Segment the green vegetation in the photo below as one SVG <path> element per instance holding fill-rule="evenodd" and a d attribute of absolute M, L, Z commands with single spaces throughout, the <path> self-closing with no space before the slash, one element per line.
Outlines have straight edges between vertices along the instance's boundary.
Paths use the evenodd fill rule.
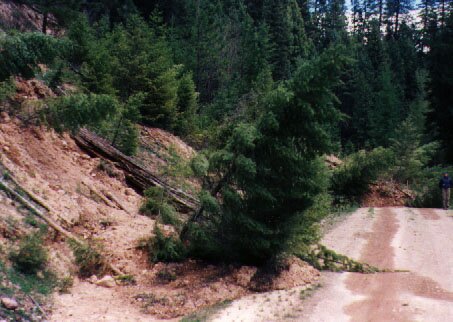
<path fill-rule="evenodd" d="M 416 194 L 415 200 L 411 201 L 410 206 L 424 208 L 430 208 L 428 207 L 438 208 L 441 203 L 441 195 L 439 190 L 438 183 L 439 179 L 445 171 L 453 174 L 453 167 L 441 167 L 438 166 L 434 167 L 429 167 L 423 170 L 419 175 L 419 181 L 412 186 Z"/>
<path fill-rule="evenodd" d="M 42 121 L 60 131 L 77 132 L 82 126 L 93 130 L 126 154 L 132 155 L 138 151 L 139 125 L 157 126 L 181 136 L 199 149 L 199 155 L 188 165 L 171 152 L 161 174 L 170 181 L 182 180 L 194 173 L 201 181 L 200 208 L 190 214 L 187 223 L 181 224 L 165 194 L 157 189 L 148 190 L 142 209 L 143 214 L 159 216 L 160 222 L 176 226 L 181 236 L 166 236 L 157 229 L 155 238 L 148 242 L 151 260 L 180 260 L 187 255 L 211 260 L 263 264 L 286 252 L 309 253 L 310 246 L 319 240 L 318 222 L 331 210 L 341 210 L 360 202 L 370 184 L 379 179 L 390 179 L 417 191 L 416 206 L 438 206 L 437 175 L 453 163 L 452 97 L 453 15 L 452 2 L 424 1 L 419 4 L 420 24 L 413 24 L 408 15 L 415 7 L 414 0 L 359 0 L 351 2 L 351 12 L 347 14 L 344 0 L 313 1 L 281 0 L 256 1 L 246 0 L 129 1 L 53 1 L 23 0 L 39 9 L 44 18 L 43 33 L 31 33 L 9 30 L 0 36 L 0 100 L 7 100 L 13 92 L 12 81 L 16 76 L 41 79 L 59 95 L 36 104 Z M 75 251 L 84 275 L 102 268 L 100 254 L 83 247 Z M 57 37 L 47 35 L 50 13 L 66 32 Z M 330 154 L 338 155 L 345 163 L 328 171 L 321 159 Z M 20 114 L 20 105 L 10 109 Z"/>
<path fill-rule="evenodd" d="M 120 276 L 116 276 L 115 279 L 120 285 L 132 285 L 136 284 L 136 281 L 133 275 L 118 275 Z"/>
<path fill-rule="evenodd" d="M 187 316 L 182 318 L 179 322 L 197 322 L 208 321 L 210 317 L 211 317 L 221 310 L 228 307 L 228 306 L 233 302 L 229 300 L 225 300 L 209 307 L 203 309 Z"/>
<path fill-rule="evenodd" d="M 112 97 L 105 95 L 87 94 L 75 94 L 77 95 L 64 96 L 50 103 L 49 108 L 45 116 L 47 121 L 60 131 L 67 130 L 76 131 L 80 127 L 90 125 L 94 125 L 108 117 L 112 113 L 116 110 L 117 102 Z"/>
<path fill-rule="evenodd" d="M 93 244 L 84 244 L 82 245 L 70 239 L 69 244 L 73 252 L 75 259 L 75 261 L 79 268 L 79 275 L 82 277 L 89 277 L 93 275 L 99 275 L 105 272 L 106 268 L 106 264 L 101 254 L 97 249 L 98 246 Z"/>
<path fill-rule="evenodd" d="M 331 182 L 333 193 L 334 196 L 340 199 L 350 198 L 350 201 L 360 201 L 360 197 L 364 195 L 368 190 L 369 184 L 386 175 L 389 175 L 392 167 L 395 163 L 395 157 L 391 149 L 377 148 L 369 152 L 367 152 L 362 150 L 350 155 L 341 166 L 337 167 L 333 172 Z"/>
<path fill-rule="evenodd" d="M 18 250 L 10 252 L 10 259 L 13 263 L 17 270 L 23 273 L 30 274 L 35 274 L 39 271 L 44 269 L 46 265 L 48 259 L 48 255 L 46 250 L 43 246 L 43 241 L 41 235 L 37 233 L 30 235 L 25 237 L 20 241 Z"/>
<path fill-rule="evenodd" d="M 175 209 L 169 202 L 168 197 L 163 189 L 159 187 L 151 187 L 145 191 L 145 199 L 140 209 L 140 212 L 145 215 L 152 216 L 158 216 L 158 218 L 163 224 L 172 225 L 176 227 L 179 227 L 181 223 L 177 216 L 177 213 Z"/>
<path fill-rule="evenodd" d="M 21 76 L 26 78 L 30 78 L 34 76 L 39 64 L 52 64 L 58 56 L 65 55 L 68 43 L 66 41 L 44 35 L 40 33 L 16 33 L 9 35 L 0 35 L 0 46 L 2 50 L 0 53 L 0 81 L 6 81 L 12 76 Z"/>
<path fill-rule="evenodd" d="M 303 300 L 310 297 L 314 292 L 322 286 L 321 284 L 316 284 L 300 291 L 300 299 Z"/>
<path fill-rule="evenodd" d="M 301 259 L 306 261 L 315 267 L 320 270 L 327 270 L 336 272 L 345 271 L 350 272 L 373 273 L 382 271 L 378 268 L 365 263 L 359 262 L 349 258 L 349 257 L 339 254 L 332 250 L 327 248 L 322 245 L 317 245 L 316 247 L 312 247 L 311 251 L 307 253 L 298 254 Z M 386 271 L 386 268 L 383 270 Z"/>
<path fill-rule="evenodd" d="M 13 95 L 15 91 L 15 85 L 12 79 L 8 79 L 8 80 L 0 82 L 0 103 L 2 103 Z"/>
<path fill-rule="evenodd" d="M 150 262 L 177 262 L 181 261 L 186 258 L 187 254 L 186 249 L 180 240 L 176 236 L 168 235 L 170 236 L 165 236 L 161 229 L 156 225 L 154 232 L 154 236 L 149 239 L 146 243 L 145 247 L 147 251 L 149 256 Z"/>

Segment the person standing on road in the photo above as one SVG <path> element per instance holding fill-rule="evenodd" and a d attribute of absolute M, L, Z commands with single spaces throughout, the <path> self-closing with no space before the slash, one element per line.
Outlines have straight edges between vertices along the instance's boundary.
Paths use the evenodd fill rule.
<path fill-rule="evenodd" d="M 449 178 L 448 173 L 444 173 L 443 177 L 440 179 L 439 183 L 439 187 L 442 191 L 442 195 L 443 209 L 447 210 L 448 208 L 449 210 L 450 189 L 453 185 L 453 181 Z"/>

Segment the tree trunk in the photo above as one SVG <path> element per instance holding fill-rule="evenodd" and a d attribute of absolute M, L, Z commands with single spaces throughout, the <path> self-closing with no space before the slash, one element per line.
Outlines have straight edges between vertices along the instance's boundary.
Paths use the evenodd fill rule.
<path fill-rule="evenodd" d="M 173 187 L 165 182 L 145 168 L 132 158 L 127 156 L 112 146 L 109 142 L 86 129 L 81 129 L 78 134 L 74 136 L 74 139 L 79 146 L 90 154 L 102 158 L 107 159 L 116 163 L 118 167 L 122 169 L 126 175 L 126 179 L 131 186 L 142 192 L 148 188 L 154 186 L 160 187 L 165 190 L 168 195 L 173 199 L 182 211 L 193 211 L 198 209 L 198 199 L 187 193 L 179 189 Z"/>
<path fill-rule="evenodd" d="M 445 0 L 441 0 L 441 27 L 444 27 L 445 25 Z"/>
<path fill-rule="evenodd" d="M 395 22 L 394 35 L 396 36 L 398 32 L 399 17 L 400 13 L 400 9 L 401 5 L 400 4 L 400 0 L 397 0 L 397 4 L 396 13 Z"/>
<path fill-rule="evenodd" d="M 48 21 L 48 17 L 49 13 L 46 11 L 44 11 L 43 16 L 42 33 L 45 34 L 47 33 Z"/>
<path fill-rule="evenodd" d="M 379 23 L 379 29 L 381 29 L 382 24 L 383 8 L 383 0 L 379 0 L 379 21 L 378 19 Z"/>

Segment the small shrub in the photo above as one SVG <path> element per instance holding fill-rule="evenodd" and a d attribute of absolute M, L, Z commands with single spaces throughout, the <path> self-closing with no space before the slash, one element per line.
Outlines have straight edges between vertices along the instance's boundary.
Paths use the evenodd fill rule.
<path fill-rule="evenodd" d="M 38 227 L 38 222 L 35 216 L 31 214 L 27 215 L 24 219 L 24 222 L 29 225 L 33 227 Z"/>
<path fill-rule="evenodd" d="M 109 162 L 103 159 L 101 159 L 98 164 L 97 169 L 104 172 L 110 177 L 112 177 L 112 178 L 117 176 L 117 174 L 115 170 L 113 165 Z"/>
<path fill-rule="evenodd" d="M 21 240 L 18 251 L 10 253 L 10 258 L 17 270 L 24 273 L 29 274 L 34 274 L 41 270 L 45 268 L 48 258 L 48 254 L 46 250 L 41 243 L 43 243 L 41 235 L 37 234 L 32 234 L 34 235 L 27 236 Z"/>
<path fill-rule="evenodd" d="M 181 261 L 186 258 L 187 253 L 186 249 L 181 241 L 177 237 L 171 236 L 165 236 L 160 229 L 156 226 L 154 230 L 155 236 L 151 238 L 148 242 L 147 248 L 150 262 L 177 262 Z"/>
<path fill-rule="evenodd" d="M 80 128 L 85 126 L 89 127 L 99 125 L 101 122 L 117 112 L 118 108 L 118 103 L 115 97 L 101 94 L 76 94 L 72 95 L 59 97 L 48 101 L 48 108 L 42 111 L 41 112 L 41 117 L 45 123 L 47 123 L 60 132 L 67 130 L 75 132 Z"/>
<path fill-rule="evenodd" d="M 69 243 L 72 250 L 74 254 L 76 263 L 79 268 L 79 275 L 82 277 L 89 277 L 93 275 L 98 275 L 103 273 L 106 269 L 106 264 L 101 254 L 97 251 L 93 245 L 87 244 L 80 244 L 74 241 L 75 240 L 70 240 Z"/>
<path fill-rule="evenodd" d="M 63 294 L 65 294 L 69 293 L 70 288 L 72 288 L 74 281 L 73 277 L 69 275 L 70 276 L 66 276 L 59 280 L 58 284 L 59 292 Z"/>
<path fill-rule="evenodd" d="M 174 207 L 168 204 L 164 204 L 161 209 L 160 214 L 160 220 L 163 224 L 175 226 L 173 227 L 179 227 L 181 224 L 181 222 L 177 216 L 176 209 L 175 211 Z"/>
<path fill-rule="evenodd" d="M 135 285 L 136 283 L 136 281 L 133 275 L 119 275 L 121 276 L 116 276 L 115 279 L 121 285 Z"/>
<path fill-rule="evenodd" d="M 10 98 L 15 92 L 15 84 L 13 80 L 14 79 L 10 79 L 5 81 L 0 81 L 0 103 Z"/>
<path fill-rule="evenodd" d="M 360 199 L 368 190 L 371 183 L 384 176 L 390 172 L 394 163 L 394 153 L 389 149 L 381 148 L 377 148 L 369 152 L 361 151 L 353 154 L 339 167 L 334 170 L 331 180 L 331 189 L 336 200 L 341 200 L 360 201 Z"/>
<path fill-rule="evenodd" d="M 159 281 L 166 283 L 168 283 L 176 280 L 177 278 L 176 274 L 173 272 L 167 269 L 163 269 L 157 273 L 157 277 Z"/>
<path fill-rule="evenodd" d="M 142 304 L 144 309 L 145 309 L 151 306 L 158 305 L 168 305 L 169 301 L 168 298 L 164 297 L 159 297 L 152 293 L 140 293 L 142 294 L 137 294 L 134 298 L 141 301 Z"/>
<path fill-rule="evenodd" d="M 165 201 L 165 193 L 163 189 L 159 187 L 152 187 L 145 190 L 144 195 L 145 195 L 145 199 L 140 209 L 140 212 L 145 215 L 151 216 L 154 215 L 158 215 L 162 205 Z"/>
<path fill-rule="evenodd" d="M 162 188 L 158 187 L 153 187 L 145 190 L 145 200 L 141 206 L 140 211 L 142 214 L 150 216 L 157 215 L 162 223 L 168 225 L 172 225 L 176 227 L 180 226 L 181 222 L 177 217 L 177 213 L 175 209 L 172 205 L 168 203 L 168 198 L 165 192 Z"/>

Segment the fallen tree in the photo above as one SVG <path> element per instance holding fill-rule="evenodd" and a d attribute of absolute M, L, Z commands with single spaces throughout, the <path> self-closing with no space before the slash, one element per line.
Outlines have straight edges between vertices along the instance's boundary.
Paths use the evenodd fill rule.
<path fill-rule="evenodd" d="M 52 217 L 62 218 L 53 212 L 50 207 L 46 205 L 43 201 L 39 199 L 22 186 L 12 176 L 10 171 L 3 173 L 0 177 L 0 190 L 4 191 L 12 198 L 13 198 L 20 203 L 34 214 L 46 222 L 50 227 L 73 243 L 74 245 L 83 246 L 87 245 L 85 241 L 80 239 L 75 235 L 68 231 L 55 221 Z M 111 271 L 119 276 L 123 275 L 122 271 L 114 265 L 106 261 L 104 262 L 106 269 Z M 0 161 L 0 170 L 7 169 Z M 43 207 L 43 210 L 39 209 Z"/>
<path fill-rule="evenodd" d="M 91 155 L 97 157 L 107 159 L 113 162 L 125 172 L 126 180 L 129 184 L 140 192 L 142 192 L 148 188 L 154 186 L 164 189 L 167 193 L 179 207 L 182 210 L 187 210 L 192 211 L 198 209 L 199 200 L 191 195 L 179 189 L 173 187 L 145 168 L 132 158 L 125 155 L 114 147 L 106 140 L 100 137 L 94 133 L 84 128 L 80 130 L 77 134 L 73 136 L 76 143 L 81 148 Z"/>

